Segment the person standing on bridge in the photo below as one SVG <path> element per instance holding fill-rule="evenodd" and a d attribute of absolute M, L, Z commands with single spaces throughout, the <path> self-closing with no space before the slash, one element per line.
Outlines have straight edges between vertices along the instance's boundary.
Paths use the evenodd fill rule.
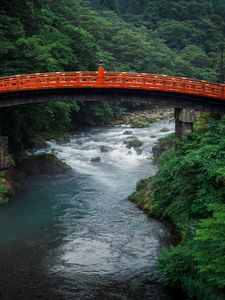
<path fill-rule="evenodd" d="M 104 71 L 105 73 L 104 65 L 102 60 L 100 60 L 99 65 L 97 79 L 98 83 L 103 84 L 104 82 Z"/>

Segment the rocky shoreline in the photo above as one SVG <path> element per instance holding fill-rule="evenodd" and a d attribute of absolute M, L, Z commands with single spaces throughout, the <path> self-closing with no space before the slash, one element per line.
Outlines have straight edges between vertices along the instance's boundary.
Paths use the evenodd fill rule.
<path fill-rule="evenodd" d="M 133 194 L 129 196 L 129 200 L 135 203 L 140 208 L 147 212 L 152 216 L 155 216 L 153 215 L 152 214 L 152 201 L 153 197 L 152 188 L 152 177 L 148 177 L 142 179 L 137 183 L 136 190 Z M 171 139 L 167 138 L 165 139 L 161 139 L 152 149 L 153 157 L 154 161 L 158 161 L 163 154 L 168 150 L 174 146 L 174 141 Z"/>
<path fill-rule="evenodd" d="M 134 203 L 138 208 L 142 210 L 148 215 L 152 218 L 159 220 L 159 218 L 154 212 L 154 195 L 153 191 L 152 182 L 154 176 L 148 177 L 142 179 L 138 181 L 136 187 L 136 191 L 129 196 L 128 200 Z M 167 138 L 159 141 L 153 148 L 153 158 L 156 163 L 164 153 L 168 150 L 174 146 L 174 140 Z M 180 233 L 174 224 L 168 219 L 160 219 L 160 222 L 164 223 L 170 231 L 171 235 L 171 239 L 170 241 L 171 245 L 175 246 L 181 241 L 181 237 Z"/>
<path fill-rule="evenodd" d="M 148 127 L 151 123 L 164 119 L 168 119 L 173 117 L 174 115 L 174 109 L 168 108 L 155 108 L 153 109 L 136 110 L 122 113 L 119 117 L 113 120 L 113 121 L 109 124 L 113 126 L 124 125 L 129 125 L 132 127 Z"/>

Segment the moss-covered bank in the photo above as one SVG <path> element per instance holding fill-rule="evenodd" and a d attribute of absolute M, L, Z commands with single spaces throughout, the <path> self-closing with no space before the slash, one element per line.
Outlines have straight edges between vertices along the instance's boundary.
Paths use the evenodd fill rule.
<path fill-rule="evenodd" d="M 151 177 L 140 180 L 137 184 L 136 188 L 136 192 L 129 196 L 129 200 L 133 202 L 140 208 L 147 212 L 149 215 L 153 215 L 154 211 L 153 206 L 153 202 L 154 196 L 152 186 L 152 177 Z"/>

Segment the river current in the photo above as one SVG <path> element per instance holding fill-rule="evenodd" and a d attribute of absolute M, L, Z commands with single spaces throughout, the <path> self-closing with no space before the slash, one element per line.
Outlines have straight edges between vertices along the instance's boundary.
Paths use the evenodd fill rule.
<path fill-rule="evenodd" d="M 151 160 L 151 150 L 158 138 L 168 134 L 160 131 L 164 127 L 169 128 L 171 133 L 174 129 L 173 122 L 164 120 L 155 123 L 144 129 L 130 129 L 123 127 L 86 129 L 81 132 L 73 134 L 69 143 L 59 144 L 53 141 L 48 143 L 48 148 L 43 151 L 53 152 L 73 169 L 66 174 L 51 177 L 47 176 L 28 180 L 23 192 L 5 206 L 0 208 L 0 299 L 7 300 L 68 299 L 127 300 L 140 300 L 144 299 L 165 300 L 175 299 L 162 286 L 159 276 L 156 271 L 156 259 L 160 249 L 170 240 L 170 234 L 165 225 L 147 216 L 126 198 L 135 190 L 136 182 L 141 178 L 152 175 L 156 172 L 156 167 Z M 123 142 L 129 137 L 123 134 L 127 130 L 131 130 L 133 135 L 143 141 L 142 154 L 138 153 L 133 149 L 129 150 Z M 91 158 L 100 157 L 102 162 L 92 162 Z M 102 146 L 108 147 L 108 152 L 101 152 Z"/>

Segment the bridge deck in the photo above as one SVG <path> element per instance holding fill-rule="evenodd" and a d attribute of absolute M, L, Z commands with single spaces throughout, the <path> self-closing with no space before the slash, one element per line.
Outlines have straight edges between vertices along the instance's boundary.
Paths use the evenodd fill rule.
<path fill-rule="evenodd" d="M 86 89 L 84 88 L 110 89 L 114 88 L 147 90 L 148 91 L 158 91 L 191 95 L 200 96 L 221 100 L 225 100 L 225 85 L 217 83 L 181 77 L 162 75 L 141 73 L 109 72 L 105 72 L 103 68 L 99 68 L 97 72 L 93 71 L 77 72 L 57 72 L 47 73 L 27 74 L 21 75 L 0 77 L 0 94 L 6 94 L 9 92 L 13 92 L 31 90 L 58 89 L 65 88 L 79 88 Z"/>

